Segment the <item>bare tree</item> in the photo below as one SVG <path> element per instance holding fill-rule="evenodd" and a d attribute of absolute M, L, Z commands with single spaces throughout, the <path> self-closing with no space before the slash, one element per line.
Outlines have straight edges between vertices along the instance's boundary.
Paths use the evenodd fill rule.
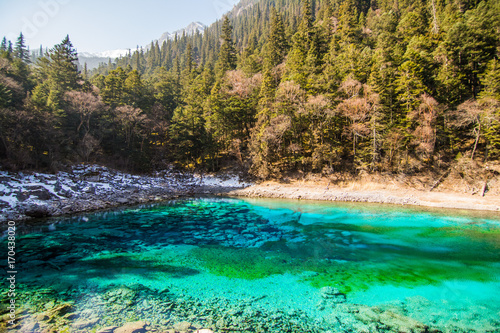
<path fill-rule="evenodd" d="M 83 129 L 83 137 L 89 135 L 91 128 L 91 121 L 93 117 L 107 109 L 107 106 L 103 102 L 100 96 L 97 96 L 91 93 L 75 91 L 70 91 L 65 93 L 65 99 L 69 106 L 69 110 L 67 111 L 74 113 L 78 116 L 79 120 L 76 130 L 77 134 Z"/>
<path fill-rule="evenodd" d="M 117 122 L 120 124 L 125 135 L 126 142 L 128 147 L 131 147 L 131 143 L 134 135 L 143 136 L 142 126 L 145 125 L 147 119 L 145 114 L 143 114 L 142 110 L 128 105 L 116 107 L 115 111 Z"/>
<path fill-rule="evenodd" d="M 499 104 L 497 100 L 490 98 L 486 98 L 480 101 L 474 100 L 469 100 L 458 106 L 456 111 L 452 113 L 453 118 L 452 125 L 458 128 L 465 128 L 471 126 L 472 128 L 472 133 L 474 137 L 474 144 L 471 156 L 471 159 L 474 160 L 480 138 L 489 125 L 496 119 L 495 114 L 495 110 L 498 110 Z"/>
<path fill-rule="evenodd" d="M 428 156 L 433 154 L 436 140 L 436 121 L 439 115 L 444 111 L 444 107 L 428 94 L 425 93 L 420 96 L 420 103 L 419 107 L 410 113 L 409 118 L 417 124 L 417 126 L 413 132 L 414 140 L 417 144 L 417 151 L 418 151 Z"/>
<path fill-rule="evenodd" d="M 242 70 L 234 70 L 226 72 L 225 78 L 226 86 L 224 84 L 223 91 L 230 95 L 236 95 L 242 98 L 246 98 L 250 96 L 261 86 L 262 80 L 262 74 L 256 74 L 251 77 L 247 77 Z"/>
<path fill-rule="evenodd" d="M 369 87 L 365 86 L 363 96 L 359 96 L 362 86 L 360 82 L 348 78 L 342 85 L 340 89 L 346 93 L 349 98 L 343 101 L 338 105 L 337 110 L 349 120 L 348 132 L 353 137 L 353 154 L 356 158 L 356 147 L 359 138 L 362 138 L 367 136 L 375 131 L 374 127 L 370 125 L 370 122 L 374 116 L 379 104 L 379 98 L 377 94 L 371 93 Z M 376 131 L 373 139 L 376 140 Z"/>

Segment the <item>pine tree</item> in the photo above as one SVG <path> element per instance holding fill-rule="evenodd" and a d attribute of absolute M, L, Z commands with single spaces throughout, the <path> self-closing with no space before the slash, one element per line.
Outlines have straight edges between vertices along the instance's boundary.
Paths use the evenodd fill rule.
<path fill-rule="evenodd" d="M 353 38 L 356 36 L 357 20 L 357 13 L 356 9 L 352 0 L 344 0 L 340 6 L 338 13 L 339 19 L 338 28 L 338 32 L 339 38 L 341 42 L 346 43 L 352 42 Z"/>
<path fill-rule="evenodd" d="M 6 37 L 3 37 L 2 41 L 0 45 L 0 53 L 7 52 L 7 42 Z"/>
<path fill-rule="evenodd" d="M 153 63 L 154 68 L 161 66 L 161 51 L 157 40 L 155 43 L 155 50 L 154 65 Z"/>
<path fill-rule="evenodd" d="M 281 16 L 277 13 L 275 7 L 272 7 L 271 12 L 271 22 L 270 31 L 268 39 L 267 52 L 266 62 L 268 67 L 273 67 L 283 62 L 286 55 L 287 49 L 287 43 L 286 39 L 285 30 Z"/>
<path fill-rule="evenodd" d="M 138 49 L 134 52 L 135 58 L 135 70 L 136 70 L 140 73 L 142 73 L 143 69 L 142 65 L 142 61 L 141 57 L 142 49 L 140 53 L 139 48 L 136 48 Z"/>
<path fill-rule="evenodd" d="M 418 67 L 413 61 L 407 61 L 401 65 L 399 69 L 398 75 L 395 82 L 396 87 L 396 91 L 398 94 L 398 99 L 400 102 L 402 107 L 408 112 L 415 109 L 419 103 L 419 98 L 425 91 L 425 87 L 422 82 L 420 71 Z"/>
<path fill-rule="evenodd" d="M 88 78 L 88 71 L 87 64 L 85 61 L 84 65 L 83 76 L 83 77 L 86 81 Z"/>
<path fill-rule="evenodd" d="M 77 66 L 78 56 L 68 36 L 66 36 L 61 43 L 55 46 L 50 55 L 51 65 L 51 74 L 65 90 L 75 89 L 78 87 L 79 73 Z"/>
<path fill-rule="evenodd" d="M 149 52 L 147 52 L 147 65 L 146 72 L 151 71 L 153 71 L 155 67 L 156 55 L 156 51 L 155 46 L 153 42 L 151 42 Z"/>
<path fill-rule="evenodd" d="M 29 61 L 29 52 L 26 47 L 24 37 L 22 33 L 21 32 L 17 40 L 15 48 L 15 57 L 26 63 L 30 62 Z"/>
<path fill-rule="evenodd" d="M 313 18 L 312 13 L 311 4 L 309 0 L 305 0 L 302 9 L 302 19 L 297 31 L 293 37 L 293 46 L 288 56 L 287 67 L 287 73 L 286 77 L 288 80 L 292 80 L 300 84 L 304 89 L 307 85 L 307 78 L 308 74 L 306 71 L 306 61 L 312 45 L 314 36 Z"/>
<path fill-rule="evenodd" d="M 235 47 L 232 39 L 232 35 L 233 27 L 232 27 L 228 16 L 226 16 L 222 27 L 222 36 L 221 34 L 222 43 L 219 54 L 218 63 L 218 72 L 221 77 L 226 71 L 235 69 L 237 60 Z"/>
<path fill-rule="evenodd" d="M 33 95 L 35 99 L 41 107 L 46 106 L 53 111 L 60 110 L 63 96 L 66 91 L 78 89 L 79 85 L 80 75 L 77 66 L 78 56 L 68 36 L 66 36 L 63 41 L 48 52 L 47 57 L 40 58 L 38 64 L 37 68 L 39 83 Z"/>
<path fill-rule="evenodd" d="M 147 103 L 144 96 L 145 92 L 144 86 L 142 82 L 140 74 L 136 70 L 132 70 L 127 76 L 124 82 L 124 86 L 125 94 L 124 98 L 125 100 L 125 104 L 138 108 L 145 109 L 147 108 Z"/>
<path fill-rule="evenodd" d="M 500 157 L 500 64 L 498 60 L 494 59 L 488 63 L 486 71 L 482 77 L 482 84 L 484 85 L 484 89 L 480 94 L 479 102 L 484 109 L 490 109 L 485 118 L 487 122 L 485 133 L 484 135 L 488 142 L 488 156 L 491 157 L 496 158 Z"/>
<path fill-rule="evenodd" d="M 187 45 L 186 54 L 185 66 L 189 74 L 190 73 L 191 73 L 193 69 L 193 59 L 192 50 L 192 46 L 190 43 Z"/>
<path fill-rule="evenodd" d="M 487 68 L 485 72 L 481 78 L 481 82 L 484 88 L 480 95 L 480 98 L 494 98 L 500 102 L 500 60 L 494 59 L 488 63 Z"/>

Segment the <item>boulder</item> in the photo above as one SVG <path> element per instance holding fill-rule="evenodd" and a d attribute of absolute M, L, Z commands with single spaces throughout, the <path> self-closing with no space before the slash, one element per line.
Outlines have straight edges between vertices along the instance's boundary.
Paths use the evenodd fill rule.
<path fill-rule="evenodd" d="M 383 311 L 376 307 L 361 306 L 358 313 L 354 316 L 363 323 L 368 324 L 376 323 L 377 327 L 383 327 L 387 332 L 408 333 L 422 333 L 428 331 L 428 327 L 420 322 L 408 317 L 392 311 Z"/>
<path fill-rule="evenodd" d="M 2 209 L 10 207 L 10 204 L 4 201 L 0 200 L 0 209 Z"/>
<path fill-rule="evenodd" d="M 329 301 L 336 303 L 342 303 L 346 302 L 346 296 L 345 294 L 340 292 L 338 288 L 328 286 L 320 289 L 320 293 L 322 298 Z"/>
<path fill-rule="evenodd" d="M 26 188 L 26 190 L 30 196 L 36 196 L 39 200 L 43 200 L 44 201 L 53 199 L 55 196 L 48 190 L 45 187 L 41 186 L 32 186 L 34 187 Z"/>
<path fill-rule="evenodd" d="M 381 323 L 387 326 L 391 329 L 391 332 L 406 333 L 420 333 L 427 332 L 428 327 L 422 323 L 415 320 L 409 317 L 395 313 L 391 311 L 385 311 L 380 315 L 379 320 Z"/>
<path fill-rule="evenodd" d="M 24 211 L 24 214 L 29 217 L 36 218 L 40 218 L 47 217 L 51 216 L 51 212 L 47 206 L 39 205 L 31 205 L 27 207 L 26 207 Z"/>
<path fill-rule="evenodd" d="M 65 303 L 58 305 L 51 308 L 49 312 L 49 315 L 52 316 L 62 316 L 66 314 L 71 312 L 74 309 L 72 304 L 68 303 Z M 48 303 L 44 306 L 49 307 L 51 307 L 52 303 Z"/>
<path fill-rule="evenodd" d="M 36 332 L 40 327 L 38 323 L 36 322 L 28 322 L 21 327 L 18 332 L 23 333 L 27 333 Z"/>
<path fill-rule="evenodd" d="M 90 328 L 94 326 L 99 320 L 99 318 L 90 318 L 92 319 L 78 321 L 73 323 L 72 326 L 74 328 L 78 330 L 80 330 L 86 328 Z"/>
<path fill-rule="evenodd" d="M 173 325 L 174 329 L 178 331 L 188 331 L 190 329 L 191 325 L 191 323 L 186 321 L 182 321 L 184 322 L 180 322 Z"/>
<path fill-rule="evenodd" d="M 16 193 L 16 197 L 19 202 L 23 202 L 28 199 L 29 199 L 30 195 L 28 192 L 24 191 L 19 191 Z"/>
<path fill-rule="evenodd" d="M 147 323 L 143 321 L 138 321 L 136 322 L 131 322 L 127 323 L 121 327 L 116 329 L 113 333 L 142 333 L 146 332 L 145 326 L 146 328 Z"/>
<path fill-rule="evenodd" d="M 129 203 L 129 199 L 128 198 L 124 198 L 120 197 L 121 198 L 117 198 L 116 201 L 115 199 L 116 203 L 121 204 L 127 204 Z"/>

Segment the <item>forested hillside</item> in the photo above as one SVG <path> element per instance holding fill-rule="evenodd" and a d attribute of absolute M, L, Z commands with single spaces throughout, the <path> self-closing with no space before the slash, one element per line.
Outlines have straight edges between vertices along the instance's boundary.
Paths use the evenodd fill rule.
<path fill-rule="evenodd" d="M 160 169 L 169 164 L 215 171 L 223 166 L 236 165 L 261 178 L 271 178 L 295 171 L 328 173 L 336 171 L 414 173 L 445 170 L 456 160 L 498 161 L 500 155 L 500 1 L 450 0 L 330 0 L 243 0 L 234 10 L 200 34 L 179 36 L 160 45 L 153 42 L 147 50 L 139 49 L 92 72 L 77 67 L 77 52 L 68 37 L 32 63 L 21 34 L 15 45 L 3 39 L 0 54 L 0 156 L 3 166 L 14 169 L 33 168 L 56 168 L 63 163 L 95 162 L 138 171 Z"/>

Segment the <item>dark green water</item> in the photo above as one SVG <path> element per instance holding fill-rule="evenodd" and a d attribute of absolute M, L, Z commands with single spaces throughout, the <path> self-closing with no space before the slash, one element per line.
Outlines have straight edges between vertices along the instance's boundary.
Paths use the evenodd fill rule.
<path fill-rule="evenodd" d="M 386 206 L 267 200 L 247 200 L 206 198 L 173 201 L 164 204 L 41 222 L 18 228 L 17 250 L 19 302 L 23 305 L 20 326 L 37 321 L 40 328 L 51 327 L 58 331 L 93 332 L 102 327 L 138 320 L 147 320 L 154 326 L 166 328 L 186 319 L 199 328 L 211 328 L 215 331 L 282 332 L 362 332 L 423 331 L 433 329 L 445 332 L 500 332 L 500 219 L 499 215 L 448 211 L 424 211 Z"/>

